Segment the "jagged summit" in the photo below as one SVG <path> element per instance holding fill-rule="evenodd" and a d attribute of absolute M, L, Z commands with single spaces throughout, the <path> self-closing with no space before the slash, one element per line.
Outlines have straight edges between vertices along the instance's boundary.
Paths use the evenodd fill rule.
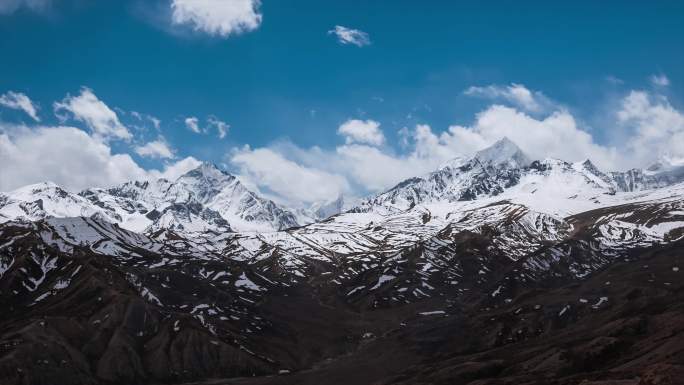
<path fill-rule="evenodd" d="M 187 172 L 179 177 L 178 179 L 187 178 L 195 178 L 207 180 L 218 179 L 223 179 L 227 177 L 232 177 L 232 175 L 225 171 L 221 169 L 214 163 L 205 161 L 195 168 Z"/>
<path fill-rule="evenodd" d="M 89 188 L 77 194 L 69 192 L 50 182 L 40 183 L 23 187 L 7 194 L 0 194 L 0 221 L 21 217 L 32 220 L 48 217 L 97 216 L 118 224 L 122 227 L 137 232 L 156 232 L 163 229 L 190 232 L 260 231 L 267 232 L 298 226 L 295 216 L 285 208 L 248 190 L 237 178 L 212 163 L 205 162 L 172 181 L 161 179 L 142 181 L 132 181 L 108 188 Z"/>
<path fill-rule="evenodd" d="M 511 167 L 524 167 L 529 165 L 531 161 L 523 151 L 512 141 L 508 137 L 504 137 L 492 145 L 484 149 L 477 152 L 474 158 L 484 164 L 495 166 L 500 166 L 505 164 Z"/>
<path fill-rule="evenodd" d="M 455 158 L 428 175 L 406 179 L 385 192 L 365 200 L 351 211 L 358 212 L 392 213 L 411 209 L 417 205 L 445 202 L 468 201 L 491 198 L 518 201 L 528 205 L 542 205 L 544 210 L 561 215 L 598 204 L 597 197 L 623 192 L 660 188 L 684 181 L 684 167 L 681 172 L 669 171 L 656 173 L 637 169 L 626 172 L 603 173 L 590 159 L 575 163 L 553 158 L 532 161 L 513 141 L 505 137 L 488 147 L 477 152 L 471 159 Z"/>

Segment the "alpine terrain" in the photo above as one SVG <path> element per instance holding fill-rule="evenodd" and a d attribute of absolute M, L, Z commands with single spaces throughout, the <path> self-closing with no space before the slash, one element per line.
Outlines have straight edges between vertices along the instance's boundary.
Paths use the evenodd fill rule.
<path fill-rule="evenodd" d="M 69 191 L 48 181 L 0 194 L 0 385 L 172 384 L 612 384 L 629 385 L 682 384 L 684 376 L 684 168 L 665 164 L 619 172 L 603 172 L 589 160 L 573 163 L 558 159 L 532 159 L 506 137 L 469 158 L 456 158 L 431 173 L 411 178 L 350 208 L 340 196 L 305 210 L 290 210 L 249 190 L 234 176 L 207 162 L 174 180 L 131 181 L 114 187 Z"/>

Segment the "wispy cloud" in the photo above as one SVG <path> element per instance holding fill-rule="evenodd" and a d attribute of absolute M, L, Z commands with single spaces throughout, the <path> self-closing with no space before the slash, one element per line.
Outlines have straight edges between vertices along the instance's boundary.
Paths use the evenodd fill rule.
<path fill-rule="evenodd" d="M 52 5 L 52 0 L 2 0 L 0 3 L 0 14 L 11 14 L 23 7 L 32 11 L 41 12 L 46 10 Z"/>
<path fill-rule="evenodd" d="M 229 128 L 230 130 L 230 125 L 225 122 L 220 120 L 214 116 L 209 116 L 207 119 L 208 125 L 213 128 L 216 129 L 219 139 L 223 139 L 227 135 Z"/>
<path fill-rule="evenodd" d="M 191 131 L 197 134 L 199 134 L 203 132 L 201 128 L 199 126 L 199 121 L 197 117 L 192 116 L 190 117 L 185 118 L 184 122 L 186 127 Z"/>
<path fill-rule="evenodd" d="M 8 92 L 0 96 L 0 105 L 4 106 L 8 108 L 22 110 L 33 119 L 36 121 L 41 121 L 37 114 L 37 107 L 31 100 L 28 96 L 22 93 L 12 92 L 14 91 L 8 91 Z"/>
<path fill-rule="evenodd" d="M 606 81 L 614 85 L 619 85 L 624 84 L 624 81 L 621 79 L 613 75 L 609 75 L 605 77 L 605 79 Z"/>
<path fill-rule="evenodd" d="M 518 107 L 530 112 L 542 112 L 552 105 L 549 99 L 540 92 L 533 92 L 526 87 L 520 84 L 513 83 L 507 86 L 495 85 L 490 85 L 482 87 L 478 86 L 472 86 L 464 91 L 465 95 L 484 98 L 494 100 L 503 100 L 513 104 Z"/>
<path fill-rule="evenodd" d="M 664 74 L 655 75 L 654 73 L 649 79 L 652 84 L 656 86 L 662 87 L 666 87 L 670 85 L 670 81 L 668 77 Z"/>
<path fill-rule="evenodd" d="M 370 38 L 368 34 L 360 30 L 348 28 L 340 25 L 336 25 L 332 30 L 328 31 L 329 34 L 334 34 L 337 38 L 338 42 L 342 44 L 351 44 L 360 47 L 366 46 L 371 44 Z"/>

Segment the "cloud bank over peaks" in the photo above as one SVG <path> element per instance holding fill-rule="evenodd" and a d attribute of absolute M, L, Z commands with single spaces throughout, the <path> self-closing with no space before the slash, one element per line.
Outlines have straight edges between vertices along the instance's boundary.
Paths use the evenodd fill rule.
<path fill-rule="evenodd" d="M 200 164 L 195 158 L 188 157 L 173 163 L 167 163 L 161 170 L 153 169 L 147 170 L 138 165 L 128 153 L 114 153 L 108 144 L 75 127 L 65 126 L 39 126 L 35 127 L 15 126 L 0 122 L 0 164 L 7 165 L 0 174 L 0 191 L 8 191 L 25 185 L 46 181 L 51 181 L 70 190 L 75 191 L 94 186 L 105 187 L 132 180 L 143 180 L 162 177 L 174 179 Z"/>
<path fill-rule="evenodd" d="M 297 200 L 312 201 L 336 196 L 337 192 L 357 196 L 375 193 L 386 189 L 407 178 L 426 174 L 457 157 L 468 157 L 506 136 L 513 141 L 532 159 L 555 158 L 575 162 L 590 159 L 604 171 L 623 170 L 634 167 L 647 167 L 663 157 L 672 162 L 684 162 L 684 117 L 664 96 L 644 91 L 633 91 L 619 98 L 616 109 L 605 111 L 605 115 L 612 117 L 612 125 L 604 129 L 626 132 L 625 137 L 608 143 L 600 143 L 595 140 L 591 128 L 585 126 L 568 110 L 554 103 L 544 104 L 550 111 L 529 113 L 530 105 L 528 98 L 501 100 L 511 105 L 492 104 L 477 113 L 470 124 L 453 124 L 440 133 L 426 124 L 403 128 L 398 132 L 402 150 L 397 153 L 387 140 L 379 122 L 374 120 L 347 120 L 337 130 L 345 142 L 332 149 L 322 149 L 318 147 L 302 148 L 291 142 L 279 142 L 264 148 L 243 148 L 227 157 L 228 163 L 238 166 L 239 172 L 254 185 L 268 190 L 286 202 Z M 287 168 L 303 174 L 312 173 L 317 176 L 317 183 L 325 184 L 328 188 L 315 193 L 305 191 L 307 184 L 303 183 L 297 188 L 299 179 L 295 177 L 287 184 L 270 174 L 283 172 L 279 167 L 286 164 Z M 522 95 L 531 95 L 539 106 L 540 92 L 530 91 Z M 510 86 L 491 86 L 497 90 L 508 90 Z M 280 164 L 271 170 L 266 164 Z"/>
<path fill-rule="evenodd" d="M 456 157 L 469 157 L 505 136 L 513 141 L 532 159 L 556 158 L 571 161 L 590 159 L 601 169 L 608 171 L 647 166 L 664 159 L 673 164 L 684 164 L 684 114 L 655 88 L 649 91 L 633 90 L 622 95 L 602 111 L 608 124 L 602 130 L 616 138 L 610 142 L 597 142 L 590 128 L 568 110 L 556 104 L 547 104 L 549 110 L 530 112 L 529 98 L 501 98 L 476 113 L 470 122 L 453 124 L 441 132 L 425 123 L 401 128 L 396 134 L 387 136 L 379 119 L 347 119 L 334 130 L 340 138 L 339 144 L 331 148 L 301 147 L 289 141 L 277 141 L 268 146 L 255 148 L 248 145 L 233 148 L 221 160 L 248 185 L 278 201 L 298 208 L 344 195 L 347 200 L 386 190 L 404 179 L 427 174 Z M 70 189 L 117 184 L 126 180 L 176 176 L 198 165 L 198 160 L 192 157 L 178 158 L 177 152 L 157 127 L 152 139 L 143 140 L 144 131 L 130 131 L 121 122 L 118 115 L 86 87 L 76 96 L 68 95 L 54 106 L 56 113 L 65 122 L 70 119 L 84 124 L 88 131 L 66 125 L 13 125 L 0 122 L 0 163 L 13 165 L 0 176 L 0 191 L 50 179 Z M 191 116 L 179 122 L 188 130 L 202 134 L 212 133 L 221 138 L 227 135 L 231 126 L 210 114 L 201 126 L 199 118 Z M 161 163 L 158 169 L 144 169 L 133 159 L 137 156 Z M 516 85 L 529 91 L 519 94 L 531 96 L 538 103 L 540 92 Z M 509 90 L 511 86 L 491 85 L 491 90 Z M 119 153 L 115 153 L 110 144 L 115 139 Z M 392 143 L 391 138 L 398 138 L 400 143 Z M 135 115 L 118 109 L 120 114 Z M 139 113 L 137 119 L 148 119 Z"/>
<path fill-rule="evenodd" d="M 675 163 L 684 162 L 684 114 L 672 106 L 666 97 L 649 93 L 645 91 L 632 91 L 620 102 L 620 108 L 616 113 L 617 121 L 631 133 L 626 145 L 626 152 L 637 162 L 643 164 L 656 161 L 655 157 L 666 157 Z"/>
<path fill-rule="evenodd" d="M 55 126 L 16 124 L 0 121 L 0 164 L 5 165 L 0 173 L 0 191 L 8 191 L 28 184 L 51 181 L 73 191 L 89 187 L 104 187 L 132 180 L 143 180 L 162 177 L 173 179 L 200 164 L 196 158 L 188 157 L 172 162 L 167 160 L 175 159 L 175 152 L 160 133 L 160 121 L 152 116 L 130 111 L 131 116 L 138 120 L 150 120 L 158 134 L 157 139 L 145 142 L 133 135 L 121 122 L 116 112 L 97 97 L 91 89 L 83 87 L 77 96 L 68 95 L 60 101 L 54 103 L 55 114 L 63 124 L 70 120 L 83 123 L 87 130 L 64 124 Z M 146 169 L 137 164 L 131 155 L 135 153 L 146 158 L 165 160 L 160 169 Z M 16 97 L 16 93 L 8 93 L 10 100 L 18 101 L 19 108 L 27 109 L 29 98 Z M 116 153 L 112 150 L 111 142 L 116 140 L 122 148 L 123 152 Z M 125 115 L 123 110 L 115 109 Z M 135 133 L 142 135 L 143 131 Z"/>

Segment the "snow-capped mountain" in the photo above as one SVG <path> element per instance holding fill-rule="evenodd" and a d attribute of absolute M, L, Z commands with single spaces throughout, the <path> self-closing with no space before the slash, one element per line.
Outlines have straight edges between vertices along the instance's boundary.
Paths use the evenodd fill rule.
<path fill-rule="evenodd" d="M 682 291 L 681 269 L 684 246 L 684 181 L 680 168 L 654 168 L 606 174 L 589 161 L 571 163 L 556 159 L 530 160 L 512 141 L 505 139 L 469 158 L 455 158 L 427 176 L 412 178 L 346 211 L 343 197 L 311 206 L 306 215 L 319 221 L 298 227 L 293 213 L 245 189 L 236 178 L 207 163 L 173 181 L 162 179 L 72 193 L 46 182 L 0 195 L 0 308 L 0 384 L 90 383 L 94 384 L 197 383 L 206 379 L 239 377 L 242 383 L 328 383 L 336 377 L 349 384 L 349 362 L 363 362 L 390 370 L 402 383 L 450 383 L 508 376 L 507 383 L 543 384 L 572 372 L 571 385 L 584 378 L 637 378 L 652 369 L 636 356 L 682 357 Z M 51 374 L 25 380 L 24 373 Z M 588 365 L 582 357 L 602 357 Z M 359 383 L 386 383 L 374 378 Z"/>
<path fill-rule="evenodd" d="M 98 215 L 129 230 L 150 233 L 165 229 L 184 232 L 225 231 L 274 231 L 298 225 L 295 216 L 288 210 L 267 199 L 261 197 L 245 188 L 237 178 L 209 163 L 205 163 L 172 181 L 164 179 L 128 182 L 111 188 L 90 188 L 77 194 L 69 192 L 52 183 L 46 183 L 28 186 L 0 195 L 0 220 L 4 221 L 19 217 L 36 220 L 48 217 L 86 217 Z"/>
<path fill-rule="evenodd" d="M 345 211 L 351 207 L 343 195 L 339 195 L 337 198 L 329 200 L 318 201 L 311 204 L 307 207 L 294 210 L 297 217 L 297 221 L 301 224 L 308 224 L 324 220 L 330 217 Z"/>
<path fill-rule="evenodd" d="M 548 208 L 553 214 L 565 215 L 586 209 L 600 207 L 602 200 L 611 203 L 615 200 L 605 197 L 620 192 L 633 192 L 665 187 L 684 181 L 684 167 L 651 171 L 635 169 L 624 172 L 603 173 L 589 160 L 573 163 L 551 158 L 532 161 L 509 139 L 503 138 L 490 147 L 480 151 L 471 159 L 457 158 L 426 176 L 409 178 L 383 193 L 367 199 L 351 211 L 358 212 L 376 212 L 384 214 L 400 212 L 421 204 L 444 202 L 469 201 L 483 199 L 504 199 L 528 205 L 533 208 L 543 211 Z"/>

